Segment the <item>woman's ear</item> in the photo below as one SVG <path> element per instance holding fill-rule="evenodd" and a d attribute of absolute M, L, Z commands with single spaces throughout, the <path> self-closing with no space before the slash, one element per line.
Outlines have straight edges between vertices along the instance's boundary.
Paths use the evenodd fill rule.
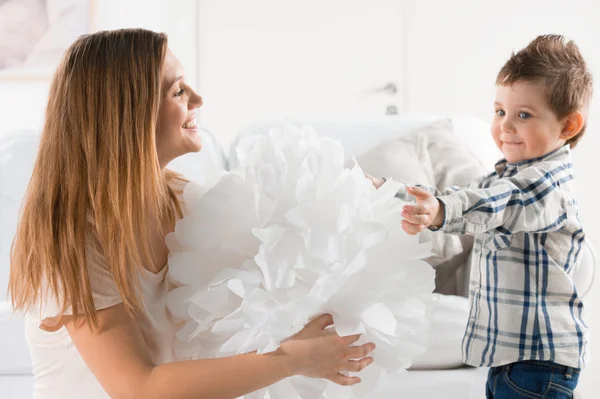
<path fill-rule="evenodd" d="M 575 111 L 567 116 L 563 121 L 563 126 L 560 138 L 566 141 L 577 135 L 582 129 L 584 124 L 584 118 L 583 114 L 579 111 Z"/>

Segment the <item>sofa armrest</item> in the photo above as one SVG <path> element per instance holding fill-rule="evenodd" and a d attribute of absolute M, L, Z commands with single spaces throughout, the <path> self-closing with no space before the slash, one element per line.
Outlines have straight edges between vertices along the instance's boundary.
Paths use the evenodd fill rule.
<path fill-rule="evenodd" d="M 436 294 L 433 294 L 435 303 L 431 316 L 431 327 L 428 334 L 429 341 L 427 350 L 424 354 L 414 359 L 411 369 L 416 370 L 436 370 L 455 368 L 464 366 L 462 361 L 461 344 L 463 338 L 469 315 L 469 306 L 468 299 L 460 296 Z"/>
<path fill-rule="evenodd" d="M 587 239 L 586 241 L 585 239 L 582 250 L 582 260 L 578 267 L 573 271 L 573 278 L 579 294 L 582 299 L 591 291 L 595 277 L 597 260 L 596 254 L 594 249 Z"/>

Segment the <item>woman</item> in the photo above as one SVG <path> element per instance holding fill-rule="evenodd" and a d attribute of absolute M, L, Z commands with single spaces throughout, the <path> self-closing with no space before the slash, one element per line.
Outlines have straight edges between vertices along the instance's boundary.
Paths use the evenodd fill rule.
<path fill-rule="evenodd" d="M 340 337 L 324 329 L 333 322 L 328 314 L 317 318 L 275 352 L 266 355 L 250 354 L 218 359 L 173 362 L 171 346 L 176 328 L 165 307 L 167 250 L 163 239 L 182 215 L 181 190 L 186 182 L 164 167 L 177 156 L 201 149 L 193 111 L 202 105 L 202 99 L 186 83 L 181 65 L 167 48 L 167 36 L 144 30 L 118 30 L 83 36 L 69 48 L 53 80 L 39 153 L 26 197 L 12 253 L 9 289 L 15 309 L 27 311 L 26 333 L 33 363 L 35 398 L 85 397 L 144 398 L 235 398 L 296 374 L 326 379 L 346 386 L 360 382 L 339 372 L 359 371 L 373 361 L 368 355 L 375 345 L 352 346 L 359 336 Z"/>

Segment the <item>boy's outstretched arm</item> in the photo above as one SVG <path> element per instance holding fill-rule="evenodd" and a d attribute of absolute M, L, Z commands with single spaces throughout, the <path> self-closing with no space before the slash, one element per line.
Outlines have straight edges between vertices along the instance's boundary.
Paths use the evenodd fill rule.
<path fill-rule="evenodd" d="M 419 184 L 418 183 L 415 187 L 423 188 L 431 193 L 436 196 L 442 195 L 449 194 L 464 188 L 475 188 L 479 187 L 482 183 L 484 181 L 492 175 L 488 173 L 488 174 L 481 176 L 470 183 L 466 186 L 452 186 L 448 187 L 443 190 L 440 190 L 437 188 Z M 375 188 L 378 189 L 385 183 L 386 179 L 382 178 L 378 178 L 365 173 L 365 177 L 370 180 Z"/>
<path fill-rule="evenodd" d="M 444 232 L 454 234 L 479 234 L 492 231 L 508 234 L 525 231 L 530 232 L 548 232 L 560 229 L 567 220 L 567 216 L 575 211 L 574 206 L 575 202 L 568 192 L 561 187 L 572 179 L 572 174 L 564 166 L 551 171 L 538 168 L 530 167 L 511 177 L 498 179 L 485 188 L 469 188 L 456 191 L 450 194 L 436 197 L 443 205 L 444 215 L 441 227 Z"/>

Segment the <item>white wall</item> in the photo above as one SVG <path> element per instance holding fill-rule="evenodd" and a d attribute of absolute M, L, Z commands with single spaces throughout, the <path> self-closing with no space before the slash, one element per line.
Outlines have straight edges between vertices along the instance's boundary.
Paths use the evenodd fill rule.
<path fill-rule="evenodd" d="M 196 0 L 173 0 L 168 2 L 161 0 L 95 0 L 93 22 L 97 30 L 103 30 L 139 27 L 167 33 L 169 37 L 169 46 L 182 63 L 186 71 L 186 78 L 193 87 L 197 84 L 196 64 L 198 55 L 196 43 Z M 0 136 L 14 129 L 38 129 L 42 124 L 50 78 L 45 79 L 38 77 L 31 79 L 24 77 L 13 79 L 0 78 Z"/>
<path fill-rule="evenodd" d="M 403 4 L 397 0 L 371 0 L 367 3 L 363 0 L 260 0 L 244 1 L 202 0 L 200 4 L 199 27 L 200 31 L 199 90 L 205 101 L 200 113 L 202 124 L 214 134 L 224 146 L 229 147 L 241 129 L 260 120 L 279 118 L 340 118 L 344 119 L 366 115 L 384 115 L 389 106 L 401 107 L 401 96 L 376 90 L 391 82 L 401 85 L 403 52 L 401 48 Z"/>
<path fill-rule="evenodd" d="M 406 58 L 407 90 L 405 97 L 408 113 L 466 113 L 490 120 L 493 114 L 494 83 L 496 75 L 513 50 L 518 50 L 539 34 L 556 33 L 575 39 L 588 62 L 596 81 L 600 83 L 600 2 L 591 0 L 583 1 L 545 0 L 505 0 L 500 2 L 455 0 L 412 0 L 407 3 L 406 26 Z M 592 104 L 586 135 L 573 154 L 577 177 L 578 194 L 588 239 L 600 251 L 600 211 L 597 205 L 600 192 L 597 174 L 600 143 L 600 85 L 595 83 L 596 97 Z M 599 397 L 594 379 L 600 374 L 600 348 L 592 349 L 593 358 L 589 368 L 582 375 L 580 390 L 586 399 Z M 585 302 L 593 341 L 600 341 L 600 310 L 598 306 L 600 277 Z"/>

